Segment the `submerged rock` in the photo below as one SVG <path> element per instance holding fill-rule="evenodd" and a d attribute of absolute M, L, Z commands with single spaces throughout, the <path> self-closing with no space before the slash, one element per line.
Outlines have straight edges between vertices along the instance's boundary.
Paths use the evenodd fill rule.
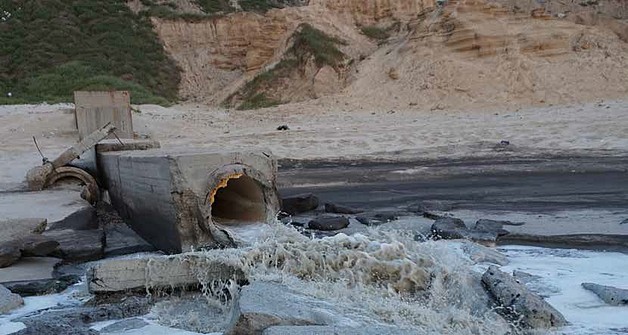
<path fill-rule="evenodd" d="M 25 335 L 31 335 L 81 334 L 99 334 L 99 332 L 88 328 L 90 323 L 127 318 L 148 314 L 151 304 L 149 298 L 140 298 L 131 296 L 119 303 L 105 304 L 93 307 L 83 307 L 69 308 L 54 310 L 49 310 L 40 314 L 18 318 L 12 321 L 25 323 L 26 328 L 14 334 Z"/>
<path fill-rule="evenodd" d="M 482 282 L 487 291 L 497 304 L 504 308 L 497 308 L 496 311 L 509 320 L 523 328 L 547 328 L 565 326 L 567 322 L 563 315 L 546 302 L 539 296 L 533 293 L 522 284 L 518 283 L 515 278 L 501 271 L 496 266 L 490 266 L 488 270 L 482 275 Z"/>
<path fill-rule="evenodd" d="M 101 333 L 118 333 L 130 330 L 138 329 L 150 324 L 143 319 L 137 318 L 132 318 L 130 319 L 122 320 L 114 323 L 105 327 L 100 330 Z"/>
<path fill-rule="evenodd" d="M 368 226 L 378 225 L 398 220 L 400 216 L 408 213 L 393 211 L 378 211 L 376 212 L 372 212 L 364 213 L 360 215 L 355 217 L 356 220 L 361 223 Z"/>
<path fill-rule="evenodd" d="M 465 241 L 462 246 L 463 246 L 463 250 L 469 257 L 473 262 L 478 263 L 487 263 L 485 262 L 501 265 L 507 265 L 509 261 L 506 255 L 503 254 L 498 251 L 482 245 L 473 242 Z"/>
<path fill-rule="evenodd" d="M 346 206 L 339 205 L 331 203 L 326 203 L 324 204 L 325 212 L 329 213 L 344 214 L 357 214 L 363 212 L 363 210 Z"/>
<path fill-rule="evenodd" d="M 582 287 L 594 293 L 607 304 L 616 306 L 621 305 L 628 305 L 628 289 L 622 289 L 610 286 L 601 285 L 593 283 L 581 283 Z"/>
<path fill-rule="evenodd" d="M 315 195 L 311 194 L 302 194 L 290 197 L 283 198 L 281 210 L 286 213 L 290 215 L 294 215 L 314 210 L 318 208 L 319 204 L 319 199 Z"/>
<path fill-rule="evenodd" d="M 339 230 L 348 227 L 350 223 L 346 217 L 340 216 L 320 216 L 308 222 L 308 228 L 311 229 L 326 231 L 330 231 Z"/>
<path fill-rule="evenodd" d="M 8 289 L 2 285 L 0 285 L 0 314 L 4 314 L 23 305 L 24 303 L 23 299 L 17 294 L 13 293 Z"/>

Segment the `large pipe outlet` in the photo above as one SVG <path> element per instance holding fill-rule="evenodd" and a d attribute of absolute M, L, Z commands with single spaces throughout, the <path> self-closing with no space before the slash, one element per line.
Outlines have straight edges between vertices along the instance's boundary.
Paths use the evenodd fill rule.
<path fill-rule="evenodd" d="M 275 218 L 280 206 L 276 186 L 277 163 L 270 154 L 262 152 L 216 152 L 174 153 L 161 150 L 106 152 L 98 153 L 99 167 L 104 177 L 111 201 L 120 214 L 138 234 L 159 249 L 171 253 L 177 253 L 193 249 L 235 246 L 229 234 L 230 228 L 264 224 Z"/>

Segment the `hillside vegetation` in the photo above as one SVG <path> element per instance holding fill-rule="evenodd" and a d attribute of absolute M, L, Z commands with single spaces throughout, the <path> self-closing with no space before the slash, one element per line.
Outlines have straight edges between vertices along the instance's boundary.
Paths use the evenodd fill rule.
<path fill-rule="evenodd" d="M 72 101 L 72 91 L 84 89 L 106 90 L 121 89 L 131 91 L 132 103 L 148 103 L 167 104 L 176 100 L 180 75 L 176 64 L 165 52 L 152 28 L 148 16 L 133 14 L 122 0 L 99 1 L 95 0 L 0 0 L 0 102 L 5 104 Z M 12 97 L 7 96 L 10 91 Z"/>

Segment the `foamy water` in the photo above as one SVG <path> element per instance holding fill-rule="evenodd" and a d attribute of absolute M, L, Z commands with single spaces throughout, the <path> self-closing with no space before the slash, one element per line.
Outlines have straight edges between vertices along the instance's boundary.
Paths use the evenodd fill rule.
<path fill-rule="evenodd" d="M 416 242 L 414 234 L 407 232 L 395 232 L 372 229 L 364 233 L 348 236 L 344 234 L 314 240 L 302 235 L 293 228 L 277 224 L 261 227 L 254 239 L 244 236 L 250 245 L 242 248 L 194 253 L 199 271 L 199 280 L 203 282 L 203 262 L 218 259 L 243 268 L 252 281 L 260 280 L 280 282 L 292 290 L 330 302 L 343 312 L 346 326 L 392 324 L 399 326 L 403 333 L 438 334 L 507 334 L 512 327 L 488 308 L 488 299 L 480 283 L 480 275 L 487 265 L 474 265 L 462 251 L 458 243 L 445 241 Z M 596 296 L 580 287 L 581 281 L 628 288 L 628 255 L 602 252 L 510 246 L 498 249 L 507 255 L 511 263 L 501 269 L 505 271 L 520 270 L 542 277 L 531 284 L 531 288 L 548 297 L 547 301 L 564 314 L 571 325 L 555 331 L 556 334 L 622 334 L 628 326 L 628 308 L 607 306 Z M 72 295 L 65 293 L 60 295 L 29 298 L 24 307 L 0 319 L 0 329 L 16 330 L 19 324 L 9 323 L 12 318 L 54 303 L 63 303 L 72 299 Z M 147 334 L 174 331 L 171 327 L 181 328 L 181 322 L 193 318 L 180 313 L 176 323 L 159 321 L 159 314 L 173 308 L 180 311 L 187 301 L 162 308 L 154 309 L 150 327 L 134 330 L 132 334 Z M 206 282 L 206 292 L 217 291 L 211 282 Z M 209 303 L 215 307 L 215 302 L 200 299 L 197 304 Z M 234 295 L 238 289 L 233 284 L 229 288 Z"/>

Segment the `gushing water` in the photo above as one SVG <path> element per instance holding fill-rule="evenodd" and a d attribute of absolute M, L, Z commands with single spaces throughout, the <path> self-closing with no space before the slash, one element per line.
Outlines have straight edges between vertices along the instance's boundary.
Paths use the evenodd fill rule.
<path fill-rule="evenodd" d="M 277 223 L 267 225 L 250 246 L 237 249 L 215 250 L 194 253 L 194 258 L 200 262 L 218 260 L 244 269 L 250 281 L 262 280 L 279 282 L 296 291 L 333 303 L 349 317 L 364 323 L 378 324 L 389 323 L 418 333 L 449 334 L 504 334 L 512 331 L 511 327 L 490 309 L 488 299 L 481 286 L 478 272 L 472 271 L 472 264 L 446 242 L 431 241 L 418 243 L 410 232 L 387 232 L 373 229 L 364 234 L 348 236 L 344 234 L 318 239 L 307 238 L 292 227 Z M 218 292 L 211 282 L 202 284 L 209 288 L 206 292 Z M 230 294 L 236 295 L 236 286 L 232 285 Z M 199 280 L 203 282 L 203 275 L 199 272 Z M 197 268 L 202 269 L 204 264 L 197 264 Z"/>

